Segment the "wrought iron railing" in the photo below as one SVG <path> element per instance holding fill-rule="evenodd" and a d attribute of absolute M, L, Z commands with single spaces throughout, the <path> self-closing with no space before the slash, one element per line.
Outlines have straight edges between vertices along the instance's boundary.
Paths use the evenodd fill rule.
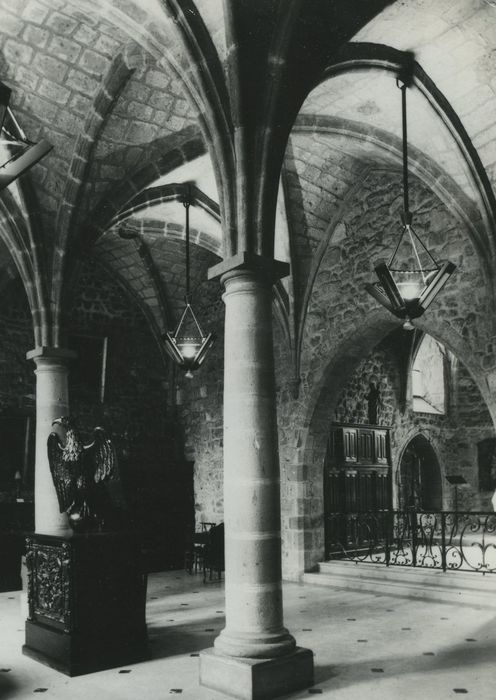
<path fill-rule="evenodd" d="M 436 568 L 444 571 L 451 570 L 475 571 L 485 573 L 496 573 L 496 513 L 472 512 L 369 511 L 352 513 L 333 513 L 326 517 L 326 534 L 327 556 L 331 559 L 347 559 L 359 562 L 378 563 L 388 565 Z"/>

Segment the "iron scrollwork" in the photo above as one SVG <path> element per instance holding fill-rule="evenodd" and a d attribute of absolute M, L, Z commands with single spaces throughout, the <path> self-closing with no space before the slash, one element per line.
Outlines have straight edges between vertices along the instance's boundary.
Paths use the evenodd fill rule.
<path fill-rule="evenodd" d="M 327 519 L 327 553 L 330 558 L 348 559 L 357 562 L 380 563 L 390 565 L 480 572 L 484 574 L 496 573 L 496 514 L 476 512 L 427 512 L 408 510 L 404 511 L 373 511 L 349 513 L 331 513 Z"/>

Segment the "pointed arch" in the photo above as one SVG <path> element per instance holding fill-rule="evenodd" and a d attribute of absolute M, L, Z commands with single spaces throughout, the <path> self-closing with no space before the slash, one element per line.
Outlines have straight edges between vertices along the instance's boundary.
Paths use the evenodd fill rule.
<path fill-rule="evenodd" d="M 415 86 L 419 89 L 449 131 L 467 166 L 478 194 L 481 213 L 485 226 L 487 239 L 486 243 L 493 262 L 496 256 L 496 198 L 489 179 L 478 153 L 460 119 L 448 100 L 418 62 L 413 62 L 413 77 Z M 369 68 L 383 69 L 397 74 L 409 56 L 409 52 L 405 52 L 386 45 L 364 42 L 351 42 L 342 47 L 335 58 L 328 65 L 314 87 L 327 79 L 344 72 Z"/>

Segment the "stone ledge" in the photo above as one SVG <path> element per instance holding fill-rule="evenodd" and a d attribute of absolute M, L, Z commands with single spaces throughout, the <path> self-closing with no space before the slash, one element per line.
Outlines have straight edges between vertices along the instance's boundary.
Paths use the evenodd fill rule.
<path fill-rule="evenodd" d="M 487 607 L 496 607 L 496 574 L 486 574 L 462 571 L 452 571 L 444 572 L 438 569 L 378 565 L 369 563 L 357 564 L 353 562 L 335 560 L 331 562 L 320 562 L 316 573 L 307 572 L 303 576 L 303 582 L 314 585 L 327 586 L 335 589 L 360 591 L 393 595 L 400 597 L 445 601 L 468 605 L 481 605 Z"/>

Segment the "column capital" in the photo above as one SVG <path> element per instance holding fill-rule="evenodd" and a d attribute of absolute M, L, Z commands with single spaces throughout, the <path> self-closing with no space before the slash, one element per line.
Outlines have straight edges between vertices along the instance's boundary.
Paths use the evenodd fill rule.
<path fill-rule="evenodd" d="M 52 360 L 62 362 L 67 362 L 77 358 L 77 353 L 74 351 L 58 347 L 38 346 L 26 353 L 26 358 L 33 361 L 42 360 Z"/>
<path fill-rule="evenodd" d="M 209 269 L 208 274 L 208 279 L 223 278 L 228 274 L 238 271 L 250 271 L 261 276 L 272 284 L 279 279 L 288 276 L 290 272 L 290 267 L 289 263 L 283 262 L 246 251 L 242 251 L 231 257 L 220 262 Z"/>

